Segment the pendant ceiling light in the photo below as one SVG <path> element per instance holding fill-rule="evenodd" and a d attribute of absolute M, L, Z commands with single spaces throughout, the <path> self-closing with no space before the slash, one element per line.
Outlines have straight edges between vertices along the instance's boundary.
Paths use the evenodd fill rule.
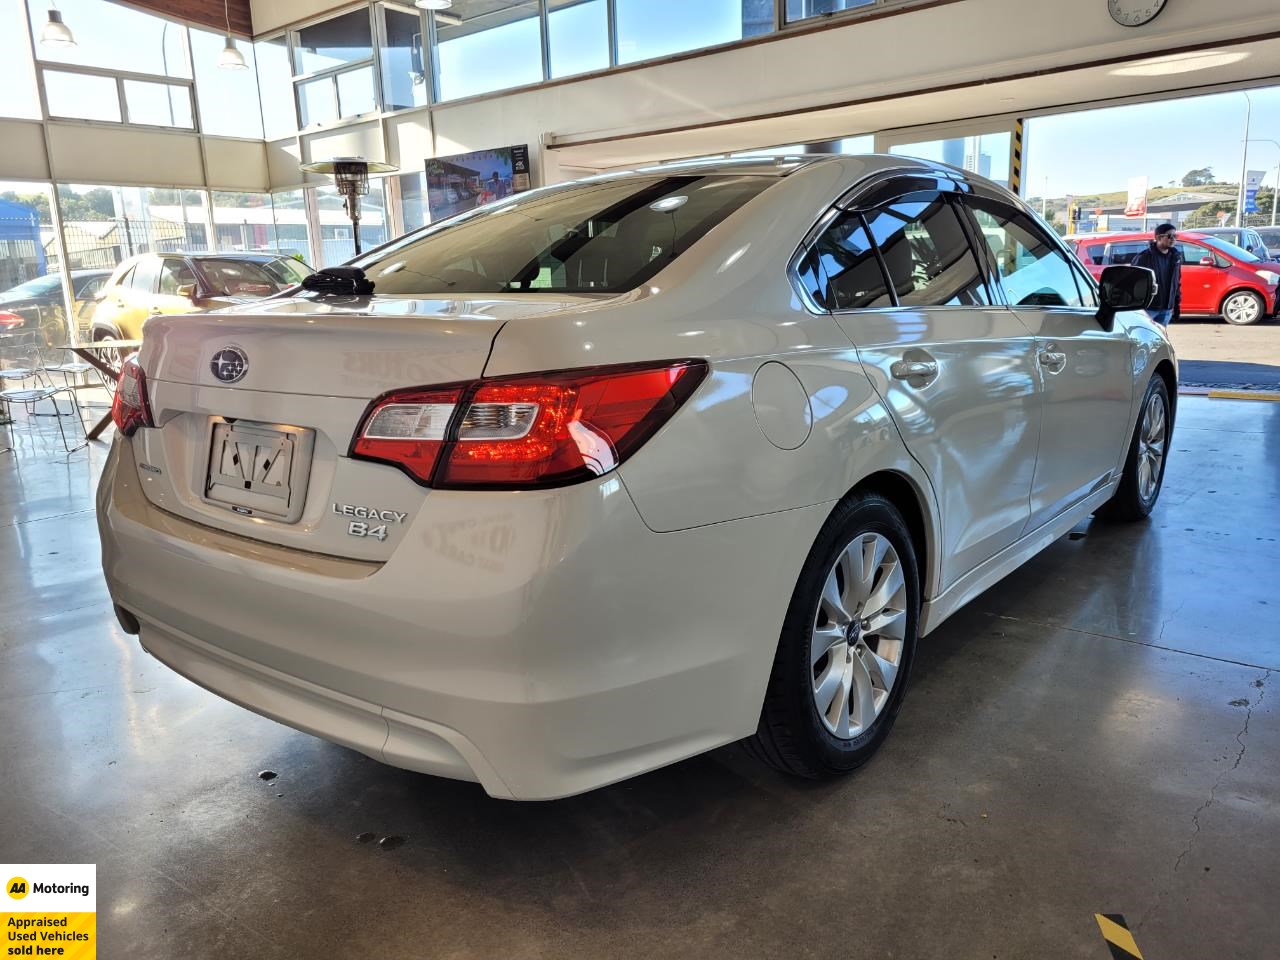
<path fill-rule="evenodd" d="M 218 63 L 218 68 L 233 70 L 240 70 L 247 69 L 247 64 L 243 56 L 238 49 L 232 36 L 230 27 L 228 1 L 224 0 L 224 16 L 226 24 L 226 43 L 219 56 Z"/>
<path fill-rule="evenodd" d="M 48 20 L 41 32 L 40 43 L 45 46 L 62 47 L 76 46 L 76 42 L 72 33 L 63 21 L 62 13 L 54 7 L 48 11 Z"/>
<path fill-rule="evenodd" d="M 452 5 L 452 0 L 415 0 L 415 6 L 428 10 L 444 10 L 449 9 Z"/>

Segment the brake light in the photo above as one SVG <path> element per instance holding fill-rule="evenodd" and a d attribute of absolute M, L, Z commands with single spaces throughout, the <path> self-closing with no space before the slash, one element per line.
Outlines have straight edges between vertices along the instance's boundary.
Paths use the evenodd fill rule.
<path fill-rule="evenodd" d="M 23 324 L 25 319 L 21 316 L 10 312 L 4 312 L 0 311 L 0 328 L 9 329 Z"/>
<path fill-rule="evenodd" d="M 566 485 L 607 473 L 626 460 L 670 418 L 703 380 L 708 370 L 705 360 L 684 360 L 650 364 L 591 368 L 476 381 L 470 384 L 391 394 L 377 402 L 367 415 L 352 446 L 352 456 L 397 464 L 425 485 L 441 488 L 523 489 Z"/>
<path fill-rule="evenodd" d="M 148 401 L 145 374 L 138 361 L 137 356 L 133 355 L 126 359 L 122 365 L 112 406 L 112 419 L 120 434 L 126 437 L 131 436 L 139 426 L 152 427 L 153 423 Z"/>

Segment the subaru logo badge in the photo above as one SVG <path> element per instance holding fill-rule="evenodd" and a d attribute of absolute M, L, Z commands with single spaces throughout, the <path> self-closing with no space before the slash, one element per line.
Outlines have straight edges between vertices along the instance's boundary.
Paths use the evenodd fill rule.
<path fill-rule="evenodd" d="M 248 358 L 244 351 L 235 345 L 227 345 L 216 352 L 211 361 L 211 370 L 216 379 L 227 384 L 238 382 L 246 375 L 248 367 Z"/>

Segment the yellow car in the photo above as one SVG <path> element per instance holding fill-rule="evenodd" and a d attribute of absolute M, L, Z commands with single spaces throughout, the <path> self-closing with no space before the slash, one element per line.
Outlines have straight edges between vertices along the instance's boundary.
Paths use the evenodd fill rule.
<path fill-rule="evenodd" d="M 292 257 L 270 253 L 236 253 L 148 253 L 128 258 L 120 264 L 97 296 L 98 304 L 92 318 L 92 337 L 95 341 L 107 339 L 141 339 L 144 324 L 150 316 L 203 312 L 273 295 L 298 283 L 312 271 L 304 262 Z"/>

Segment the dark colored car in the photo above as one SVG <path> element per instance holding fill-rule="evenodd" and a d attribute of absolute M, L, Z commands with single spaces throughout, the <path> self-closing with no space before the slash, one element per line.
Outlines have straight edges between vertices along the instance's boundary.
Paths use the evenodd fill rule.
<path fill-rule="evenodd" d="M 1177 245 L 1183 257 L 1181 281 L 1182 298 L 1181 313 L 1185 316 L 1219 316 L 1235 325 L 1248 325 L 1273 315 L 1277 308 L 1277 286 L 1280 282 L 1280 267 L 1217 237 L 1198 231 L 1178 233 Z M 1147 248 L 1155 234 L 1147 233 L 1073 236 L 1069 241 L 1084 265 L 1095 278 L 1100 278 L 1105 267 L 1118 264 L 1129 264 L 1138 253 Z"/>
<path fill-rule="evenodd" d="M 0 332 L 14 332 L 39 329 L 43 332 L 47 343 L 64 342 L 69 335 L 64 319 L 64 304 L 61 273 L 52 273 L 25 282 L 0 293 Z M 71 271 L 71 281 L 75 299 L 73 311 L 78 323 L 88 323 L 96 306 L 95 298 L 111 274 L 111 270 L 96 270 L 87 269 Z"/>
<path fill-rule="evenodd" d="M 1274 246 L 1266 240 L 1258 229 L 1246 227 L 1213 227 L 1198 229 L 1194 232 L 1216 237 L 1241 248 L 1265 260 L 1271 260 L 1280 255 L 1280 243 Z"/>
<path fill-rule="evenodd" d="M 1280 226 L 1256 227 L 1257 232 L 1266 246 L 1270 254 L 1273 261 L 1280 261 Z"/>

